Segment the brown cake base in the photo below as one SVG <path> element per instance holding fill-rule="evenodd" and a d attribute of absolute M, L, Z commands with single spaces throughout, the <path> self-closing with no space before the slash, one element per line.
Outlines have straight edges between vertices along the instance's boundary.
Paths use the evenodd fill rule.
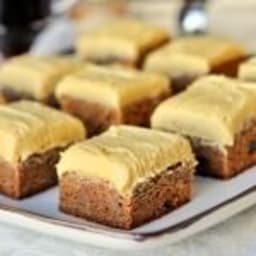
<path fill-rule="evenodd" d="M 167 213 L 189 201 L 192 195 L 192 184 L 194 173 L 194 167 L 189 163 L 180 163 L 169 168 L 158 176 L 138 185 L 131 196 L 121 194 L 107 182 L 96 178 L 87 178 L 79 176 L 76 172 L 69 172 L 63 175 L 60 180 L 60 209 L 67 213 L 110 226 L 125 229 L 131 229 L 137 226 L 159 217 Z"/>
<path fill-rule="evenodd" d="M 18 101 L 23 99 L 27 100 L 38 101 L 38 99 L 36 99 L 32 96 L 28 94 L 15 91 L 9 88 L 7 87 L 9 86 L 1 86 L 0 91 L 4 98 L 7 102 L 11 102 Z M 58 103 L 53 93 L 48 98 L 42 101 L 41 102 L 47 105 L 57 108 L 59 107 Z"/>
<path fill-rule="evenodd" d="M 247 123 L 245 127 L 240 133 L 236 135 L 233 147 L 225 147 L 221 148 L 207 144 L 197 139 L 192 140 L 193 147 L 199 161 L 198 169 L 199 173 L 225 179 L 232 177 L 242 172 L 246 169 L 256 164 L 256 119 Z"/>
<path fill-rule="evenodd" d="M 237 75 L 238 70 L 239 66 L 246 58 L 247 57 L 241 57 L 234 59 L 224 62 L 219 65 L 212 67 L 211 71 L 209 72 L 212 74 L 222 74 L 231 77 L 236 77 Z M 182 91 L 186 89 L 188 85 L 198 78 L 202 76 L 203 75 L 195 74 L 191 75 L 193 74 L 187 75 L 189 74 L 185 74 L 172 78 L 172 86 L 174 93 L 177 93 Z"/>
<path fill-rule="evenodd" d="M 22 198 L 36 193 L 46 189 L 52 186 L 57 184 L 57 176 L 55 166 L 59 159 L 60 148 L 56 148 L 41 154 L 35 154 L 31 156 L 23 162 L 18 163 L 17 166 L 15 166 L 5 161 L 1 160 L 0 163 L 0 192 L 8 196 L 15 198 Z"/>
<path fill-rule="evenodd" d="M 151 98 L 145 98 L 140 101 L 134 103 L 123 107 L 119 110 L 111 108 L 95 103 L 73 98 L 70 96 L 63 96 L 59 101 L 62 108 L 67 112 L 77 117 L 82 120 L 86 127 L 89 137 L 93 135 L 98 134 L 104 131 L 112 125 L 117 124 L 127 124 L 143 126 L 149 126 L 150 122 L 150 117 L 153 111 L 157 105 L 165 99 L 171 95 L 167 92 L 163 92 L 158 95 Z"/>

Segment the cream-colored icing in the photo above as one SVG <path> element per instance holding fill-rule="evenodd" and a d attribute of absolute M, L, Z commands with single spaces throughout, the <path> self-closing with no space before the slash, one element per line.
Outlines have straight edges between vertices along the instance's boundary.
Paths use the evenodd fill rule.
<path fill-rule="evenodd" d="M 73 145 L 62 154 L 60 162 L 57 165 L 57 172 L 60 179 L 65 173 L 74 171 L 83 177 L 94 177 L 101 178 L 108 181 L 114 185 L 117 190 L 123 193 L 131 193 L 136 185 L 144 180 L 154 176 L 165 170 L 169 167 L 178 163 L 189 162 L 193 165 L 195 161 L 189 142 L 184 138 L 180 136 L 161 132 L 143 128 L 121 125 L 123 126 L 113 126 L 106 132 L 89 140 Z"/>
<path fill-rule="evenodd" d="M 212 67 L 214 67 L 226 61 L 245 56 L 245 51 L 242 46 L 234 42 L 225 39 L 208 36 L 190 36 L 177 39 L 155 51 L 148 55 L 144 65 L 144 69 L 152 71 L 156 71 L 162 73 L 171 77 L 175 77 L 183 75 L 199 75 L 209 73 Z"/>
<path fill-rule="evenodd" d="M 59 146 L 66 146 L 74 142 L 84 139 L 86 132 L 81 122 L 77 119 L 69 115 L 35 102 L 25 101 L 21 101 L 19 102 L 0 106 L 0 136 L 1 140 L 0 147 L 0 157 L 12 163 L 17 163 L 24 160 L 31 155 L 35 153 L 40 153 Z"/>
<path fill-rule="evenodd" d="M 55 86 L 57 82 L 65 75 L 79 68 L 81 64 L 81 62 L 74 58 L 70 57 L 50 56 L 52 57 L 45 56 L 41 56 L 23 55 L 18 57 L 15 57 L 3 64 L 0 68 L 0 84 L 5 87 L 9 88 L 19 93 L 23 93 L 33 97 L 39 100 L 46 100 L 53 92 Z"/>
<path fill-rule="evenodd" d="M 253 57 L 251 58 L 240 65 L 239 70 L 239 72 L 238 77 L 243 80 L 249 81 L 256 82 L 256 57 Z"/>
<path fill-rule="evenodd" d="M 240 81 L 222 76 L 212 76 L 204 77 L 196 81 L 184 92 L 165 101 L 157 107 L 151 118 L 151 124 L 153 128 L 175 132 L 193 137 L 200 138 L 218 145 L 225 145 L 233 146 L 235 134 L 239 132 L 244 126 L 247 121 L 256 116 L 256 88 L 254 84 Z"/>
<path fill-rule="evenodd" d="M 169 35 L 166 31 L 156 26 L 138 21 L 132 20 L 119 20 L 114 22 L 103 25 L 90 32 L 81 35 L 77 43 L 78 54 L 85 58 L 89 58 L 92 57 L 96 59 L 103 59 L 109 57 L 114 57 L 126 60 L 136 60 L 141 51 L 145 50 L 164 41 L 168 39 Z"/>
<path fill-rule="evenodd" d="M 58 84 L 55 92 L 56 98 L 60 100 L 64 96 L 70 96 L 76 98 L 98 103 L 117 108 L 142 99 L 146 97 L 153 97 L 158 95 L 163 92 L 170 93 L 170 88 L 168 79 L 162 75 L 138 71 L 132 69 L 117 67 L 105 67 L 93 65 L 86 65 L 83 70 L 73 75 L 71 75 L 65 78 Z"/>

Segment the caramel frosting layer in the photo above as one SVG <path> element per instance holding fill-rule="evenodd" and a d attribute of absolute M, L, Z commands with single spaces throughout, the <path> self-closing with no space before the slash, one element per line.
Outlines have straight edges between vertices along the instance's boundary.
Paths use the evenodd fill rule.
<path fill-rule="evenodd" d="M 139 54 L 144 51 L 160 44 L 168 39 L 169 37 L 168 33 L 164 30 L 154 25 L 149 24 L 138 21 L 132 20 L 117 20 L 117 21 L 107 24 L 101 26 L 90 32 L 81 35 L 77 43 L 78 54 L 85 58 L 102 59 L 109 57 L 118 58 L 120 57 L 120 60 L 133 60 L 139 57 Z"/>
<path fill-rule="evenodd" d="M 0 106 L 0 136 L 1 140 L 0 147 L 0 157 L 5 160 L 15 164 L 26 159 L 31 155 L 35 153 L 41 153 L 53 148 L 66 146 L 74 142 L 84 139 L 85 135 L 85 130 L 81 122 L 75 118 L 69 115 L 35 102 L 25 101 L 21 101 L 19 102 Z"/>
<path fill-rule="evenodd" d="M 60 100 L 63 96 L 69 96 L 80 99 L 83 99 L 90 102 L 94 102 L 109 106 L 116 108 L 140 100 L 144 98 L 157 96 L 163 92 L 170 93 L 170 86 L 167 78 L 159 74 L 155 74 L 147 72 L 137 71 L 132 69 L 119 67 L 105 67 L 88 64 L 79 72 L 63 79 L 58 85 L 55 92 L 56 98 Z"/>
<path fill-rule="evenodd" d="M 144 65 L 144 69 L 159 72 L 169 76 L 170 78 L 184 75 L 199 75 L 209 73 L 212 68 L 224 62 L 245 56 L 245 51 L 241 45 L 223 38 L 217 38 L 209 36 L 190 36 L 188 37 L 184 37 L 177 39 L 155 51 L 149 54 Z"/>
<path fill-rule="evenodd" d="M 44 101 L 52 94 L 55 86 L 58 81 L 65 75 L 79 68 L 81 62 L 71 57 L 66 57 L 54 56 L 50 57 L 46 56 L 41 56 L 23 55 L 21 56 L 12 58 L 4 63 L 0 68 L 0 87 L 2 86 L 10 89 L 16 92 L 29 95 L 36 99 Z"/>
<path fill-rule="evenodd" d="M 192 137 L 199 138 L 217 145 L 232 146 L 234 142 L 235 135 L 244 128 L 246 122 L 255 117 L 256 113 L 256 88 L 254 84 L 220 76 L 212 76 L 204 77 L 196 81 L 184 92 L 165 101 L 157 107 L 151 119 L 151 124 L 153 128 L 174 132 Z"/>
<path fill-rule="evenodd" d="M 251 58 L 240 65 L 239 69 L 239 73 L 238 75 L 240 79 L 248 81 L 256 82 L 256 57 L 253 57 Z"/>
<path fill-rule="evenodd" d="M 94 177 L 103 179 L 109 181 L 116 189 L 122 193 L 131 193 L 137 184 L 164 171 L 169 167 L 179 163 L 188 162 L 195 166 L 195 160 L 189 142 L 184 138 L 180 136 L 138 127 L 121 125 L 112 127 L 106 132 L 100 135 L 72 146 L 63 153 L 60 161 L 57 165 L 57 171 L 60 179 L 66 172 L 75 172 L 84 177 Z"/>

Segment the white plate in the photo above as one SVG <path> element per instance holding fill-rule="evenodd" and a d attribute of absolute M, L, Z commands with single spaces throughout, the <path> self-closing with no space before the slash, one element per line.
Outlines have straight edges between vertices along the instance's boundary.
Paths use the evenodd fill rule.
<path fill-rule="evenodd" d="M 0 220 L 48 234 L 71 240 L 106 248 L 126 250 L 137 249 L 146 249 L 154 247 L 161 246 L 175 242 L 197 233 L 225 220 L 230 217 L 242 211 L 256 203 L 256 167 L 255 167 L 228 181 L 222 181 L 214 179 L 201 177 L 196 177 L 194 196 L 192 201 L 184 206 L 168 214 L 163 217 L 130 231 L 124 231 L 107 227 L 90 222 L 61 213 L 58 209 L 58 192 L 57 188 L 52 189 L 29 198 L 19 201 L 12 200 L 0 195 Z"/>

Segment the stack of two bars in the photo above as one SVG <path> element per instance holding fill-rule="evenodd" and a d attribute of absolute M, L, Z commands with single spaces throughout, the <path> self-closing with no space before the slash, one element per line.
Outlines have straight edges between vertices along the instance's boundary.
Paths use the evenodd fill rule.
<path fill-rule="evenodd" d="M 22 198 L 34 194 L 57 184 L 57 178 L 55 166 L 59 159 L 61 152 L 73 143 L 81 140 L 85 138 L 86 132 L 82 123 L 74 117 L 38 103 L 26 100 L 0 106 L 0 137 L 1 141 L 0 150 L 0 192 L 15 198 Z M 0 91 L 5 101 L 10 102 L 25 99 L 36 101 L 53 106 L 57 104 L 54 95 L 54 90 L 57 83 L 63 76 L 76 70 L 80 66 L 81 62 L 71 57 L 50 57 L 23 55 L 11 59 L 2 64 L 0 68 Z"/>

